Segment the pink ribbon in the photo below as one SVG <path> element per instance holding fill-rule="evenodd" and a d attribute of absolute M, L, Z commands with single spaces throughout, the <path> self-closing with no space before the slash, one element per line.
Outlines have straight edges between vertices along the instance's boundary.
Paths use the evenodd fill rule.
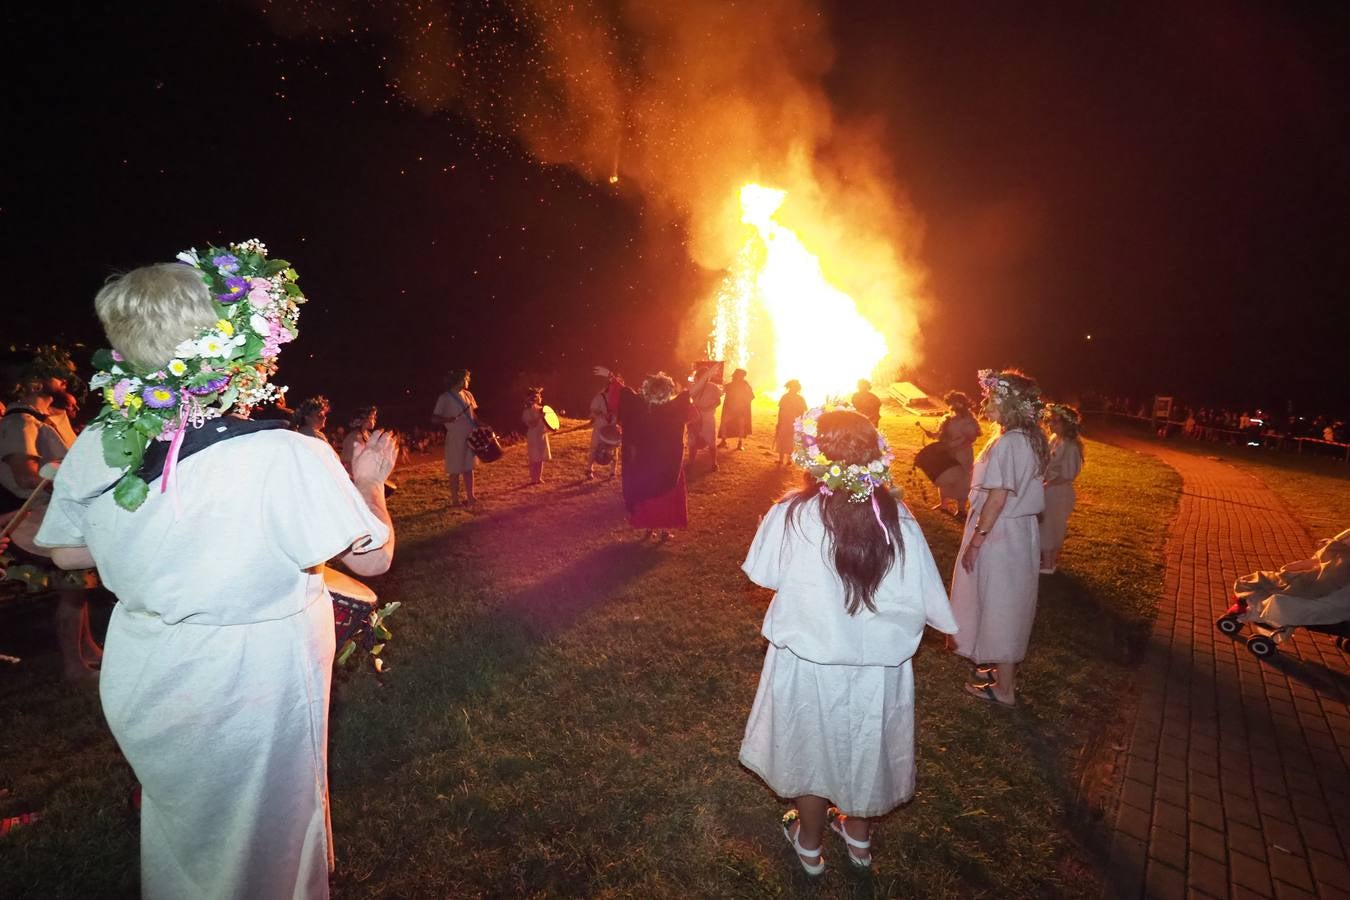
<path fill-rule="evenodd" d="M 884 523 L 880 512 L 878 503 L 874 491 L 871 496 L 871 507 L 877 522 L 882 531 L 888 546 L 891 544 L 891 540 L 888 529 Z"/>
<path fill-rule="evenodd" d="M 161 479 L 161 494 L 169 490 L 170 481 L 178 460 L 187 425 L 187 408 L 190 401 L 188 393 L 184 391 L 181 396 L 179 407 L 179 419 L 177 427 L 171 440 L 169 451 L 166 457 Z M 176 516 L 179 511 L 179 501 L 178 494 L 175 488 L 173 496 Z"/>

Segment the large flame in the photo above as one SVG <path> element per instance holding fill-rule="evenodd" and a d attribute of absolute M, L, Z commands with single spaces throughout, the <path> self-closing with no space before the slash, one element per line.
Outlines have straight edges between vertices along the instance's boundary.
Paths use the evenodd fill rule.
<path fill-rule="evenodd" d="M 773 218 L 787 197 L 784 191 L 749 183 L 740 190 L 742 221 L 754 229 L 718 290 L 714 325 L 708 348 L 709 356 L 749 370 L 752 381 L 772 378 L 776 389 L 792 378 L 801 382 L 806 396 L 816 402 L 827 396 L 851 395 L 859 378 L 870 378 L 888 351 L 884 336 L 860 314 L 854 299 L 825 280 L 818 257 L 809 251 L 795 233 Z"/>

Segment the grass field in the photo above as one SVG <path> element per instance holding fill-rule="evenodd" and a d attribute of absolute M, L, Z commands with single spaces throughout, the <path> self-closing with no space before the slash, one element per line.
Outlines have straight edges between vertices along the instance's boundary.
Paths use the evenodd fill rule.
<path fill-rule="evenodd" d="M 642 544 L 623 524 L 618 482 L 581 480 L 587 432 L 560 433 L 544 487 L 527 488 L 523 447 L 479 472 L 483 501 L 475 513 L 448 509 L 440 467 L 434 460 L 403 468 L 392 506 L 399 530 L 398 558 L 390 575 L 369 580 L 384 600 L 401 599 L 384 684 L 362 673 L 334 685 L 330 765 L 338 866 L 332 885 L 337 897 L 561 896 L 622 897 L 898 896 L 915 897 L 1090 897 L 1101 891 L 1099 829 L 1082 783 L 1095 748 L 1114 721 L 1162 579 L 1158 553 L 1180 489 L 1175 473 L 1151 459 L 1092 441 L 1059 574 L 1045 579 L 1019 709 L 994 709 L 962 696 L 965 669 L 930 633 L 916 658 L 919 758 L 918 795 L 877 829 L 875 873 L 853 874 L 836 844 L 826 847 L 830 872 L 809 883 L 783 842 L 776 822 L 786 807 L 736 760 L 763 653 L 759 626 L 770 595 L 748 583 L 738 569 L 760 513 L 796 478 L 767 451 L 774 410 L 765 406 L 747 452 L 725 454 L 717 474 L 700 461 L 690 476 L 691 528 L 668 545 Z M 137 834 L 124 802 L 131 775 L 103 725 L 94 693 L 56 684 L 52 653 L 3 674 L 0 691 L 3 816 L 39 808 L 46 818 L 0 842 L 0 896 L 121 896 L 136 892 Z M 950 572 L 959 534 L 956 522 L 928 511 L 925 490 L 898 469 L 943 572 Z M 889 415 L 883 423 L 905 460 L 918 444 L 913 419 Z"/>
<path fill-rule="evenodd" d="M 1315 538 L 1331 537 L 1350 527 L 1350 465 L 1337 456 L 1316 454 L 1312 449 L 1302 454 L 1218 443 L 1190 441 L 1174 437 L 1158 444 L 1173 450 L 1224 460 L 1260 479 L 1278 495 Z M 1113 422 L 1110 426 L 1137 438 L 1156 439 L 1147 436 L 1147 431 Z"/>

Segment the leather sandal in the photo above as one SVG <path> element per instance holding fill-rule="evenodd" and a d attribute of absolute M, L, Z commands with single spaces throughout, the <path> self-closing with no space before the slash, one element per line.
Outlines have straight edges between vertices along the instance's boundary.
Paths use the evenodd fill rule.
<path fill-rule="evenodd" d="M 821 846 L 813 850 L 808 850 L 802 847 L 798 841 L 798 835 L 800 831 L 799 811 L 795 809 L 791 809 L 782 818 L 782 829 L 785 839 L 795 852 L 798 860 L 805 872 L 812 877 L 817 877 L 824 873 L 826 866 L 823 860 L 823 841 Z M 792 828 L 796 824 L 798 833 L 793 833 Z M 815 859 L 816 863 L 810 863 L 807 859 Z"/>
<path fill-rule="evenodd" d="M 830 807 L 827 813 L 827 817 L 829 828 L 843 839 L 848 849 L 847 854 L 851 864 L 860 869 L 870 869 L 872 862 L 870 850 L 870 840 L 860 841 L 854 838 L 847 833 L 845 826 L 848 816 L 842 813 L 835 807 Z M 854 850 L 866 852 L 866 859 L 862 859 L 854 854 Z"/>

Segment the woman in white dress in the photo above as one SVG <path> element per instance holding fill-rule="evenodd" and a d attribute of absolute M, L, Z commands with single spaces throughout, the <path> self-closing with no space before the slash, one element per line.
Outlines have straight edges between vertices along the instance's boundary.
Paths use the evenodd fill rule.
<path fill-rule="evenodd" d="M 952 581 L 951 600 L 958 627 L 954 650 L 976 664 L 975 680 L 965 688 L 974 697 L 1005 706 L 1015 705 L 1015 669 L 1025 656 L 1037 602 L 1039 557 L 1038 515 L 1044 510 L 1043 475 L 1048 458 L 1047 441 L 1038 424 L 1041 407 L 1037 382 L 1015 370 L 979 372 L 984 393 L 983 414 L 1000 428 L 975 461 L 968 517 Z"/>
<path fill-rule="evenodd" d="M 754 583 L 776 591 L 761 628 L 769 644 L 739 758 L 779 795 L 797 800 L 782 822 L 783 834 L 809 875 L 824 872 L 822 840 L 827 825 L 845 842 L 849 862 L 860 869 L 870 866 L 870 821 L 912 798 L 915 783 L 913 658 L 926 623 L 948 634 L 956 628 L 934 560 L 913 515 L 889 492 L 891 453 L 868 419 L 849 409 L 813 410 L 801 417 L 797 457 L 806 467 L 802 487 L 774 505 L 762 520 L 742 569 Z"/>
<path fill-rule="evenodd" d="M 460 506 L 460 482 L 462 477 L 465 491 L 464 505 L 471 507 L 476 503 L 474 480 L 475 456 L 469 444 L 469 437 L 475 426 L 475 417 L 478 406 L 473 395 L 468 389 L 471 373 L 466 368 L 451 371 L 446 380 L 446 391 L 438 397 L 432 416 L 433 421 L 445 427 L 444 467 L 450 481 L 450 506 Z"/>
<path fill-rule="evenodd" d="M 1057 557 L 1066 536 L 1067 524 L 1076 502 L 1074 482 L 1083 467 L 1085 456 L 1079 432 L 1081 417 L 1078 411 L 1070 405 L 1048 404 L 1046 414 L 1047 426 L 1051 432 L 1049 460 L 1044 477 L 1045 495 L 1045 509 L 1040 520 L 1040 549 L 1041 555 L 1040 574 L 1052 574 L 1056 571 Z"/>
<path fill-rule="evenodd" d="M 522 413 L 522 423 L 526 429 L 526 445 L 529 470 L 530 484 L 535 485 L 543 483 L 543 475 L 544 463 L 552 459 L 549 437 L 549 429 L 544 419 L 543 408 L 542 388 L 527 388 L 526 404 Z"/>
<path fill-rule="evenodd" d="M 334 651 L 334 619 L 321 568 L 335 556 L 357 574 L 378 575 L 390 565 L 395 542 L 381 487 L 398 451 L 391 437 L 377 433 L 355 459 L 352 481 L 331 449 L 285 428 L 284 422 L 250 422 L 233 415 L 275 394 L 268 383 L 280 340 L 239 343 L 239 356 L 219 357 L 230 336 L 251 329 L 292 340 L 300 295 L 293 268 L 279 273 L 254 241 L 179 256 L 193 265 L 165 264 L 136 269 L 107 282 L 94 303 L 113 350 L 96 353 L 94 387 L 103 386 L 105 409 L 72 447 L 56 480 L 49 513 L 37 538 L 62 566 L 95 565 L 118 600 L 107 633 L 99 690 L 108 724 L 142 786 L 140 870 L 144 897 L 327 897 L 332 860 L 326 764 L 329 693 Z M 160 422 L 173 440 L 132 442 Z M 128 453 L 127 467 L 108 465 L 110 446 Z"/>

